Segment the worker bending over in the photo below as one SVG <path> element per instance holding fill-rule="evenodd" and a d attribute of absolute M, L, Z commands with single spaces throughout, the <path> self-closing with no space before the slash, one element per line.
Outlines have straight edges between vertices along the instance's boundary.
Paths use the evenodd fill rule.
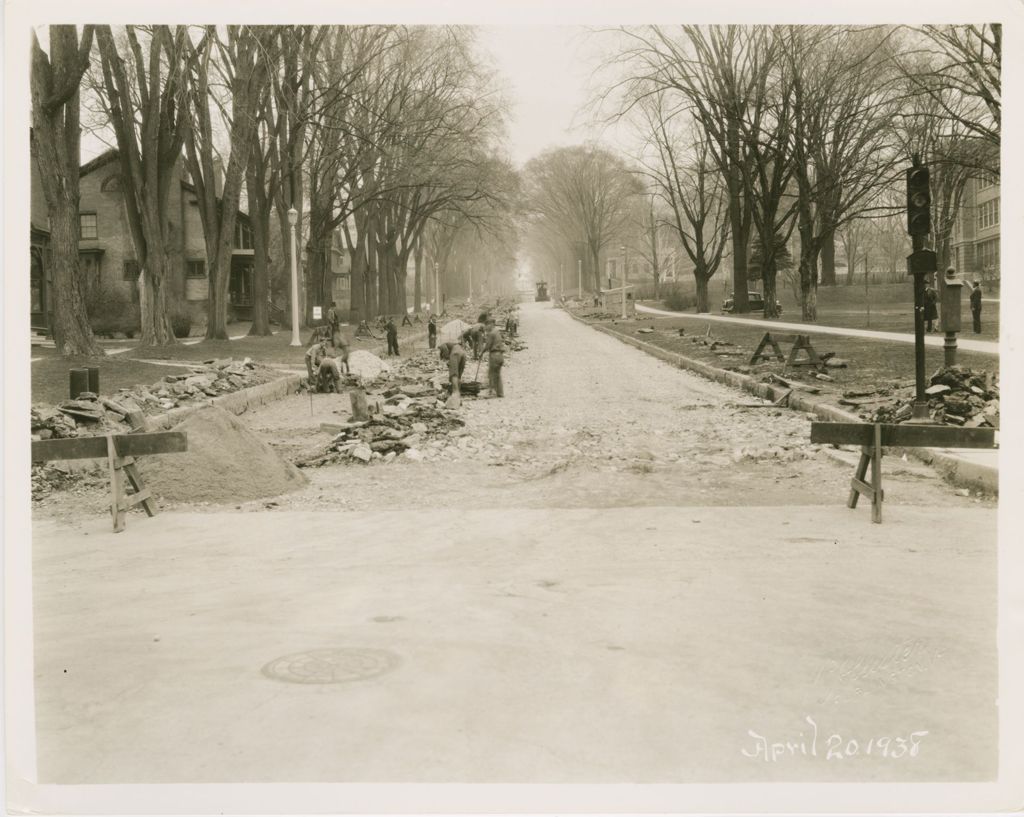
<path fill-rule="evenodd" d="M 454 404 L 457 408 L 461 401 L 461 380 L 466 364 L 467 357 L 463 346 L 457 342 L 445 342 L 439 346 L 439 355 L 442 361 L 447 361 L 451 394 L 454 399 Z"/>
<path fill-rule="evenodd" d="M 476 323 L 465 330 L 461 337 L 462 343 L 473 348 L 474 355 L 474 359 L 480 359 L 486 330 L 484 323 Z"/>

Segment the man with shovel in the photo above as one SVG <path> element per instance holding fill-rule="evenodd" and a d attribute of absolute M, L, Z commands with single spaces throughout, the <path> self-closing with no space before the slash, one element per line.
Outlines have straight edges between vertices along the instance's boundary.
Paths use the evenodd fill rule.
<path fill-rule="evenodd" d="M 505 342 L 501 333 L 492 317 L 487 324 L 487 332 L 483 350 L 488 353 L 488 367 L 489 397 L 504 398 L 501 371 L 504 361 Z"/>

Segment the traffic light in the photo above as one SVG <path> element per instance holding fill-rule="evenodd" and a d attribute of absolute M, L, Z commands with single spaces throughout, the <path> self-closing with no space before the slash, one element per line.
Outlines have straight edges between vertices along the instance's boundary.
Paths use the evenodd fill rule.
<path fill-rule="evenodd" d="M 907 223 L 908 233 L 912 236 L 922 236 L 930 234 L 930 193 L 928 168 L 924 166 L 916 166 L 906 170 L 907 192 Z"/>

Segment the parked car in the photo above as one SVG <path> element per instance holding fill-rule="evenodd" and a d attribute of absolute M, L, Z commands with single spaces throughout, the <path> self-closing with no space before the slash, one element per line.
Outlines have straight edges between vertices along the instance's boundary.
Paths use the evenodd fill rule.
<path fill-rule="evenodd" d="M 748 302 L 751 312 L 759 311 L 763 312 L 764 306 L 764 301 L 761 293 L 750 291 L 748 294 Z M 734 292 L 733 296 L 725 300 L 722 305 L 722 311 L 726 313 L 733 313 L 734 309 Z M 780 302 L 776 300 L 776 314 L 781 315 L 783 310 Z"/>

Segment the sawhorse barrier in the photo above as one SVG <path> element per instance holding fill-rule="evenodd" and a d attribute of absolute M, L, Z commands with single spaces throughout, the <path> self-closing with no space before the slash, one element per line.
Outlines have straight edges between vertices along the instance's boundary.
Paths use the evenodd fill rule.
<path fill-rule="evenodd" d="M 111 484 L 111 511 L 114 533 L 125 529 L 126 510 L 140 503 L 149 517 L 156 515 L 156 507 L 149 490 L 144 485 L 135 463 L 135 457 L 147 455 L 183 452 L 187 450 L 187 436 L 185 432 L 155 432 L 149 433 L 118 434 L 32 441 L 32 462 L 78 459 L 108 459 Z M 125 483 L 126 478 L 135 493 L 127 495 Z"/>
<path fill-rule="evenodd" d="M 926 447 L 991 449 L 995 447 L 995 429 L 915 424 L 884 424 L 813 422 L 811 426 L 811 443 L 861 445 L 861 456 L 855 471 L 847 504 L 851 508 L 856 508 L 860 493 L 870 496 L 872 504 L 872 523 L 882 523 L 882 503 L 884 496 L 881 478 L 881 460 L 884 447 Z M 865 480 L 869 466 L 871 471 L 870 483 Z"/>
<path fill-rule="evenodd" d="M 755 365 L 761 360 L 768 360 L 773 357 L 785 363 L 785 367 L 806 365 L 821 369 L 825 365 L 815 350 L 808 335 L 799 334 L 795 335 L 783 335 L 766 332 L 759 343 L 749 362 L 750 365 Z M 792 344 L 788 357 L 784 355 L 779 345 L 781 343 Z M 799 357 L 800 351 L 806 355 L 805 360 Z M 772 348 L 772 352 L 765 351 L 768 346 Z"/>

